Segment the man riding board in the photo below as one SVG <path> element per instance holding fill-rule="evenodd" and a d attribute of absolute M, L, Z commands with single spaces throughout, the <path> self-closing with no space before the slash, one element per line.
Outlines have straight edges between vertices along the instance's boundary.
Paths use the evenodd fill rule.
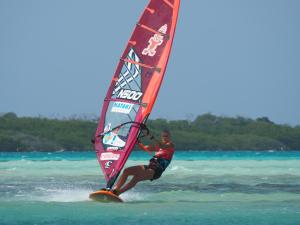
<path fill-rule="evenodd" d="M 148 152 L 155 152 L 155 154 L 150 160 L 148 165 L 139 165 L 126 168 L 119 179 L 113 190 L 113 194 L 119 195 L 130 189 L 134 187 L 138 182 L 146 180 L 154 180 L 159 178 L 170 163 L 172 159 L 174 152 L 174 145 L 171 140 L 170 133 L 168 130 L 164 130 L 161 134 L 161 141 L 157 140 L 152 136 L 147 135 L 151 141 L 150 145 L 144 145 L 139 139 L 137 142 L 139 147 L 144 150 Z M 133 176 L 127 184 L 126 181 L 129 176 Z"/>

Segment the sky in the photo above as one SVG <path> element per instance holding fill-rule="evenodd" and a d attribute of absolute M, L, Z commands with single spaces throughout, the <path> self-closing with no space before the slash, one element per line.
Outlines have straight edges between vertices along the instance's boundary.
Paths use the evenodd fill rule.
<path fill-rule="evenodd" d="M 193 119 L 197 116 L 206 113 L 211 113 L 215 115 L 232 117 L 241 116 L 254 119 L 264 116 L 279 124 L 300 125 L 300 0 L 182 0 L 173 47 L 166 74 L 150 119 L 163 118 L 170 120 Z M 74 115 L 99 115 L 109 85 L 120 57 L 136 23 L 148 0 L 112 0 L 108 1 L 88 0 L 0 0 L 0 113 L 15 112 L 19 116 L 67 117 Z"/>

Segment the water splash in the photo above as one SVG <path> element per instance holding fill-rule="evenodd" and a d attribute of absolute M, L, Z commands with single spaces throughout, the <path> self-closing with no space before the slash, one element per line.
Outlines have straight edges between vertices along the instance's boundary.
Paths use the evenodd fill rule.
<path fill-rule="evenodd" d="M 43 191 L 44 194 L 41 196 L 33 196 L 31 197 L 33 201 L 53 202 L 76 202 L 89 201 L 89 195 L 92 191 L 93 190 L 85 189 L 52 189 L 40 188 L 36 188 L 40 191 Z"/>

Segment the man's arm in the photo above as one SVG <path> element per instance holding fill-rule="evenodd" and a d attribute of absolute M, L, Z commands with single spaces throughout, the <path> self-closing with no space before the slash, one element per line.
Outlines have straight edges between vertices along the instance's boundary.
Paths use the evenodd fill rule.
<path fill-rule="evenodd" d="M 159 150 L 156 146 L 151 144 L 149 145 L 144 145 L 139 139 L 137 142 L 139 147 L 143 150 L 149 152 L 155 152 Z"/>

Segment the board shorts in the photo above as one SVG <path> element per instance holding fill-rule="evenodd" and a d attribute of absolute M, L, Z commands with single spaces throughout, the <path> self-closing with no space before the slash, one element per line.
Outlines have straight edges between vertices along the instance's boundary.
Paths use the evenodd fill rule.
<path fill-rule="evenodd" d="M 162 174 L 166 168 L 167 168 L 171 161 L 166 159 L 154 157 L 152 158 L 151 158 L 148 165 L 144 165 L 145 170 L 150 169 L 154 170 L 154 174 L 152 179 L 149 179 L 152 181 L 159 178 Z"/>

